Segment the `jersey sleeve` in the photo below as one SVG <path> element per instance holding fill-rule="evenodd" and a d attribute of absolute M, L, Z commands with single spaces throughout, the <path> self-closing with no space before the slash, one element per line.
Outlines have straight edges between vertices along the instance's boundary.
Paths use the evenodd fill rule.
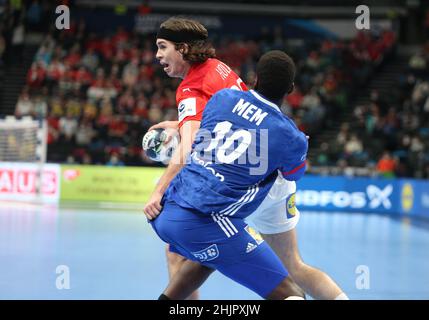
<path fill-rule="evenodd" d="M 231 72 L 225 80 L 219 72 L 218 73 L 219 65 L 224 63 L 214 60 L 212 61 L 216 64 L 210 64 L 203 70 L 199 70 L 198 73 L 194 73 L 187 82 L 180 85 L 177 98 L 178 111 L 179 127 L 180 127 L 186 122 L 192 120 L 201 121 L 203 112 L 207 103 L 211 97 L 219 91 L 228 88 L 235 87 L 246 90 L 247 88 L 243 82 L 235 73 Z M 231 69 L 226 66 L 225 68 Z"/>
<path fill-rule="evenodd" d="M 204 109 L 207 102 L 207 98 L 201 95 L 195 94 L 193 95 L 182 96 L 180 101 L 178 101 L 178 113 L 179 129 L 185 122 L 193 120 L 201 121 Z"/>
<path fill-rule="evenodd" d="M 284 158 L 280 169 L 284 178 L 290 181 L 296 181 L 300 179 L 304 175 L 306 168 L 306 158 L 308 150 L 308 143 L 307 139 L 301 131 L 298 136 L 294 139 L 293 143 L 287 145 L 286 154 Z"/>

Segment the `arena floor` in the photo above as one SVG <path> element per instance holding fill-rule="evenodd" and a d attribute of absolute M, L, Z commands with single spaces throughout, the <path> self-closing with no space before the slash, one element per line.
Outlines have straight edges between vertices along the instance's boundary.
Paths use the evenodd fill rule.
<path fill-rule="evenodd" d="M 137 211 L 64 209 L 49 207 L 0 203 L 0 299 L 156 299 L 167 284 L 167 273 L 165 264 L 164 245 L 156 236 L 146 221 L 145 217 Z M 298 230 L 301 253 L 305 261 L 329 273 L 352 299 L 429 299 L 429 228 L 404 220 L 393 219 L 387 216 L 360 214 L 302 212 Z M 257 295 L 215 272 L 201 289 L 201 299 L 260 299 Z M 70 289 L 57 289 L 58 280 L 66 275 L 65 270 L 69 271 Z"/>

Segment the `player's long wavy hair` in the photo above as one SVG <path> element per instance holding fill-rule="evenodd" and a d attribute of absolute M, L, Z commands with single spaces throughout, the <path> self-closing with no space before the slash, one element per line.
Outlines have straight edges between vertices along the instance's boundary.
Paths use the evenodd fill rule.
<path fill-rule="evenodd" d="M 212 45 L 208 40 L 197 40 L 184 43 L 175 43 L 175 49 L 179 51 L 183 54 L 183 59 L 191 63 L 198 63 L 205 62 L 209 58 L 215 58 L 216 56 L 215 50 Z M 172 17 L 167 20 L 161 24 L 160 28 L 164 28 L 173 31 L 191 31 L 194 33 L 199 34 L 207 38 L 208 36 L 208 32 L 206 28 L 199 22 L 195 20 L 185 18 L 177 17 Z"/>

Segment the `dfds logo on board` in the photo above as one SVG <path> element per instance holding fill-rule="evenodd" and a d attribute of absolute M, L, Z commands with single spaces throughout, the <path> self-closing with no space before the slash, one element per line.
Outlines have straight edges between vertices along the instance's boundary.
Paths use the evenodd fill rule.
<path fill-rule="evenodd" d="M 390 197 L 393 191 L 393 186 L 389 184 L 383 188 L 371 184 L 367 186 L 365 192 L 356 192 L 338 191 L 324 190 L 320 191 L 314 190 L 301 190 L 297 192 L 297 205 L 316 207 L 316 206 L 325 207 L 329 205 L 342 209 L 347 208 L 360 209 L 367 206 L 372 209 L 382 208 L 387 209 L 392 209 L 392 204 Z"/>
<path fill-rule="evenodd" d="M 369 185 L 367 188 L 367 194 L 370 200 L 369 207 L 372 209 L 378 208 L 382 204 L 384 208 L 389 209 L 393 206 L 392 205 L 389 199 L 389 197 L 391 194 L 393 190 L 393 186 L 389 184 L 382 190 L 376 186 L 374 185 Z"/>

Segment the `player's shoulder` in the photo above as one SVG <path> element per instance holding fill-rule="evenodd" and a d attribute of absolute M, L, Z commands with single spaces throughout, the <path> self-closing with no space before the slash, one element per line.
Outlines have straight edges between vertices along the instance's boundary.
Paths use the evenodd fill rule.
<path fill-rule="evenodd" d="M 206 106 L 204 113 L 207 114 L 216 114 L 229 112 L 229 108 L 225 108 L 223 107 L 219 108 L 218 106 L 234 106 L 239 102 L 242 97 L 243 92 L 229 88 L 225 88 L 218 91 L 211 97 Z M 211 106 L 215 106 L 214 108 Z"/>
<path fill-rule="evenodd" d="M 203 64 L 202 62 L 202 67 L 209 69 L 212 68 L 216 68 L 217 66 L 221 61 L 216 58 L 208 58 Z"/>
<path fill-rule="evenodd" d="M 202 83 L 203 86 L 208 88 L 213 87 L 211 88 L 216 88 L 216 92 L 217 91 L 226 84 L 233 80 L 235 84 L 235 82 L 238 77 L 232 69 L 228 65 L 221 61 L 215 58 L 209 58 L 204 64 L 200 71 L 204 76 Z"/>
<path fill-rule="evenodd" d="M 294 121 L 288 115 L 284 114 L 278 106 L 273 103 L 269 101 L 261 101 L 260 96 L 255 103 L 258 107 L 264 106 L 264 110 L 270 112 L 270 127 L 280 134 L 276 135 L 279 139 L 286 142 L 291 141 L 295 141 L 300 143 L 306 141 L 306 137 L 304 133 L 299 129 Z"/>
<path fill-rule="evenodd" d="M 285 131 L 288 133 L 293 135 L 294 136 L 301 136 L 302 133 L 293 120 L 293 119 L 282 113 L 281 116 L 281 123 L 278 125 L 286 129 Z"/>
<path fill-rule="evenodd" d="M 183 88 L 192 87 L 196 88 L 201 87 L 203 81 L 206 76 L 207 70 L 210 66 L 209 64 L 209 60 L 205 61 L 206 62 L 192 64 L 187 74 L 181 83 L 180 82 L 179 88 Z"/>
<path fill-rule="evenodd" d="M 178 87 L 177 94 L 181 95 L 185 95 L 193 91 L 195 93 L 198 91 L 204 91 L 204 86 L 212 80 L 212 70 L 215 70 L 216 63 L 217 59 L 210 58 L 204 62 L 200 63 L 193 64 L 189 70 L 188 73 Z M 216 61 L 211 61 L 215 59 Z"/>
<path fill-rule="evenodd" d="M 219 99 L 239 99 L 248 97 L 248 91 L 242 91 L 235 89 L 228 88 L 224 88 L 219 90 L 212 96 Z"/>
<path fill-rule="evenodd" d="M 300 149 L 306 149 L 308 145 L 308 140 L 306 136 L 297 126 L 293 120 L 287 116 L 283 114 L 282 121 L 281 125 L 282 131 L 287 138 L 286 138 L 288 142 L 293 144 L 295 148 Z"/>
<path fill-rule="evenodd" d="M 200 68 L 206 72 L 205 74 L 206 76 L 207 72 L 216 72 L 216 70 L 219 66 L 220 64 L 225 65 L 224 63 L 219 60 L 215 58 L 208 58 L 205 62 L 200 65 Z"/>
<path fill-rule="evenodd" d="M 210 58 L 205 61 L 200 63 L 194 63 L 189 70 L 187 75 L 182 83 L 190 82 L 194 82 L 194 81 L 208 78 L 208 74 L 209 75 L 216 71 L 217 66 L 220 62 L 220 61 L 214 58 Z"/>

